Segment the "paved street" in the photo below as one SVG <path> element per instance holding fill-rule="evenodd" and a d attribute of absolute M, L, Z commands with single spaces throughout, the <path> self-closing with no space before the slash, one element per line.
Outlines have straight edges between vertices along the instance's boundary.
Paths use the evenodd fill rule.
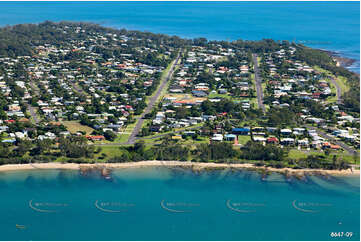
<path fill-rule="evenodd" d="M 351 155 L 353 155 L 355 151 L 354 149 L 347 145 L 343 142 L 336 140 L 335 141 L 335 137 L 331 136 L 325 132 L 321 130 L 318 128 L 314 127 L 310 125 L 305 125 L 309 130 L 311 129 L 315 129 L 320 136 L 328 140 L 337 145 L 338 145 L 348 152 Z"/>
<path fill-rule="evenodd" d="M 144 116 L 149 113 L 150 113 L 154 105 L 158 100 L 161 94 L 163 89 L 165 88 L 167 83 L 171 78 L 176 66 L 178 63 L 180 59 L 180 55 L 181 51 L 180 51 L 176 59 L 173 63 L 166 77 L 161 82 L 157 90 L 155 95 L 152 96 L 147 106 L 139 118 L 137 119 L 135 128 L 133 130 L 128 140 L 125 144 L 134 144 L 136 139 L 136 137 L 140 131 L 144 122 Z"/>
<path fill-rule="evenodd" d="M 342 100 L 341 96 L 342 94 L 342 90 L 338 83 L 336 81 L 333 77 L 329 77 L 332 83 L 335 85 L 336 89 L 337 104 L 342 104 Z"/>
<path fill-rule="evenodd" d="M 256 88 L 258 104 L 259 108 L 261 108 L 264 113 L 265 113 L 265 107 L 263 103 L 263 95 L 262 84 L 262 80 L 260 76 L 259 66 L 258 65 L 257 54 L 252 54 L 253 58 L 254 67 L 254 71 L 256 84 Z"/>

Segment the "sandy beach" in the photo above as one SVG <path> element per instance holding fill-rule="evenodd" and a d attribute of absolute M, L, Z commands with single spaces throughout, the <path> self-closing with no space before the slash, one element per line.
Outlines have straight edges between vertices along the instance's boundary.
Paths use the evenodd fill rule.
<path fill-rule="evenodd" d="M 71 163 L 58 163 L 52 162 L 54 163 L 44 163 L 24 164 L 11 164 L 1 165 L 0 168 L 0 172 L 5 171 L 9 171 L 26 170 L 45 169 L 65 169 L 78 170 L 79 168 L 79 164 Z"/>
<path fill-rule="evenodd" d="M 345 170 L 333 170 L 311 169 L 302 169 L 282 168 L 260 167 L 250 163 L 236 164 L 214 163 L 209 163 L 170 161 L 159 161 L 156 160 L 152 161 L 141 161 L 137 162 L 115 163 L 96 163 L 90 164 L 62 163 L 44 163 L 22 164 L 9 164 L 0 166 L 0 172 L 25 170 L 48 169 L 59 169 L 80 170 L 84 170 L 97 168 L 102 169 L 117 169 L 132 168 L 151 167 L 158 166 L 191 168 L 198 171 L 210 169 L 220 169 L 231 168 L 238 169 L 261 170 L 269 172 L 276 172 L 289 175 L 302 176 L 308 174 L 340 175 L 360 175 L 360 170 L 353 170 L 349 169 Z"/>

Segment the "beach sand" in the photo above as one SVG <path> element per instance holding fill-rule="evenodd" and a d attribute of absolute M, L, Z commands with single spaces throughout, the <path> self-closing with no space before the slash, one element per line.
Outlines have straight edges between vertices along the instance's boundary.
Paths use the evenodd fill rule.
<path fill-rule="evenodd" d="M 301 169 L 283 168 L 261 167 L 249 163 L 237 164 L 213 163 L 188 162 L 174 161 L 141 161 L 137 162 L 115 163 L 95 163 L 91 164 L 61 163 L 44 163 L 22 164 L 9 164 L 0 166 L 0 171 L 36 170 L 37 169 L 59 169 L 82 170 L 92 169 L 96 168 L 103 169 L 118 169 L 131 168 L 152 167 L 157 166 L 190 168 L 198 171 L 210 169 L 222 169 L 227 168 L 242 169 L 259 170 L 267 172 L 276 172 L 285 174 L 291 176 L 302 176 L 310 174 L 339 175 L 360 175 L 360 170 L 333 170 L 311 169 Z"/>
<path fill-rule="evenodd" d="M 1 165 L 0 168 L 0 172 L 5 171 L 9 171 L 26 170 L 45 169 L 65 169 L 78 170 L 79 168 L 79 164 L 71 163 L 58 163 L 54 162 L 52 163 L 44 163 L 24 164 L 11 164 Z"/>

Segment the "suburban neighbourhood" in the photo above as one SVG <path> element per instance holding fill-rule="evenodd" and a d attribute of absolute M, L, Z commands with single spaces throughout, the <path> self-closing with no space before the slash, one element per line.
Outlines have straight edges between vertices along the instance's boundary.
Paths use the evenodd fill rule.
<path fill-rule="evenodd" d="M 30 42 L 29 53 L 19 54 L 15 46 L 13 53 L 2 54 L 0 58 L 0 99 L 2 108 L 0 117 L 1 145 L 0 157 L 15 163 L 24 163 L 54 160 L 61 162 L 85 162 L 100 161 L 117 162 L 147 159 L 167 159 L 203 161 L 238 162 L 269 162 L 272 166 L 315 167 L 315 162 L 322 161 L 332 165 L 322 167 L 342 168 L 359 165 L 360 131 L 359 106 L 347 98 L 353 87 L 352 79 L 356 77 L 344 68 L 338 67 L 336 61 L 326 53 L 289 42 L 276 42 L 269 40 L 251 42 L 241 41 L 229 42 L 200 39 L 189 40 L 137 31 L 113 30 L 93 25 L 62 22 L 57 24 L 46 22 L 37 26 L 18 26 L 16 31 L 28 34 L 28 28 L 38 29 L 39 40 Z M 61 41 L 53 42 L 45 36 L 49 31 Z M 12 29 L 3 29 L 15 35 Z"/>

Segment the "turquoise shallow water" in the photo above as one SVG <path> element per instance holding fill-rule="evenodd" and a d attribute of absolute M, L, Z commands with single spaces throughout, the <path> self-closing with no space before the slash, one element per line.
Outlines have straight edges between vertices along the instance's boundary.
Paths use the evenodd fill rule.
<path fill-rule="evenodd" d="M 76 171 L 49 170 L 8 172 L 0 173 L 0 225 L 1 229 L 0 240 L 331 240 L 330 232 L 353 232 L 352 240 L 360 240 L 359 222 L 360 208 L 359 177 L 334 177 L 328 180 L 317 176 L 308 177 L 306 181 L 288 180 L 276 173 L 263 180 L 257 172 L 227 170 L 196 173 L 189 170 L 158 167 L 120 170 L 113 171 L 112 179 L 107 180 L 96 174 L 82 176 Z M 15 224 L 27 226 L 23 229 L 17 228 Z M 343 236 L 342 240 L 351 240 Z"/>
<path fill-rule="evenodd" d="M 78 21 L 89 21 L 112 27 L 151 31 L 189 38 L 204 37 L 215 40 L 232 40 L 239 39 L 258 40 L 264 38 L 295 41 L 313 47 L 336 51 L 342 55 L 359 60 L 349 69 L 359 72 L 360 46 L 360 2 L 67 2 L 1 2 L 0 25 L 27 23 L 38 23 L 46 20 L 57 21 L 65 20 Z"/>

